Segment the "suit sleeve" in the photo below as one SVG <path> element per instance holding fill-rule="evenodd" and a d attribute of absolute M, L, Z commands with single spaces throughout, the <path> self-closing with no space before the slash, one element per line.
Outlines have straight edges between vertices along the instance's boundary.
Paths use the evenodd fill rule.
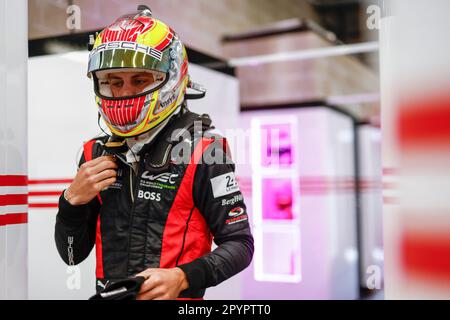
<path fill-rule="evenodd" d="M 57 249 L 64 262 L 69 265 L 75 265 L 80 263 L 88 257 L 95 243 L 97 217 L 101 206 L 97 196 L 86 205 L 72 206 L 64 197 L 62 193 L 59 199 L 58 212 L 56 218 L 55 231 L 54 236 Z M 84 156 L 82 156 L 79 165 L 84 164 Z"/>
<path fill-rule="evenodd" d="M 203 163 L 198 165 L 195 177 L 193 191 L 194 203 L 204 217 L 213 235 L 215 243 L 218 247 L 212 252 L 189 263 L 178 266 L 185 272 L 189 283 L 189 290 L 204 289 L 218 284 L 245 269 L 251 262 L 254 250 L 254 243 L 248 219 L 245 203 L 234 174 L 235 166 L 225 154 L 221 148 L 214 148 L 215 154 L 214 159 L 223 159 L 227 162 L 220 164 L 211 164 Z"/>

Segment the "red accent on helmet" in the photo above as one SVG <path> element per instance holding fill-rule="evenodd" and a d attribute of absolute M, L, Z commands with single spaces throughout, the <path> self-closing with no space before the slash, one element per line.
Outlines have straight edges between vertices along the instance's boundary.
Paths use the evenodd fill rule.
<path fill-rule="evenodd" d="M 163 42 L 162 42 L 157 46 L 154 48 L 160 51 L 163 51 L 172 41 L 174 37 L 174 32 L 170 27 L 169 29 L 169 33 L 166 38 L 165 38 Z"/>
<path fill-rule="evenodd" d="M 150 18 L 146 17 L 140 17 L 139 19 L 131 20 L 123 19 L 116 22 L 104 30 L 103 34 L 102 43 L 117 41 L 126 41 L 135 42 L 138 35 L 144 33 L 151 28 L 154 24 L 154 20 Z"/>
<path fill-rule="evenodd" d="M 121 126 L 131 123 L 136 121 L 142 110 L 144 106 L 146 96 L 142 96 L 140 97 L 131 99 L 119 100 L 102 100 L 102 110 L 105 115 L 109 118 L 111 122 Z"/>

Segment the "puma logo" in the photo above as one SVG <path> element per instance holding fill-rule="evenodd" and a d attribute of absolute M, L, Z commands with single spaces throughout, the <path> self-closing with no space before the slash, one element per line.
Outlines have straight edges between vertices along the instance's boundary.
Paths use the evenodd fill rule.
<path fill-rule="evenodd" d="M 97 285 L 102 288 L 105 289 L 107 285 L 108 285 L 110 281 L 109 280 L 104 284 L 99 280 L 97 280 Z"/>

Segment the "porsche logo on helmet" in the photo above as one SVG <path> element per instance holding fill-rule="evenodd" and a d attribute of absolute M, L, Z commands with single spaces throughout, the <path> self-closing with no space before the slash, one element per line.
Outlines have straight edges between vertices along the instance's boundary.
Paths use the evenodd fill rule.
<path fill-rule="evenodd" d="M 138 52 L 144 53 L 160 61 L 162 60 L 163 53 L 156 49 L 136 42 L 128 41 L 114 41 L 110 42 L 104 43 L 98 46 L 91 51 L 90 56 L 108 50 L 119 49 L 123 49 L 132 50 Z"/>

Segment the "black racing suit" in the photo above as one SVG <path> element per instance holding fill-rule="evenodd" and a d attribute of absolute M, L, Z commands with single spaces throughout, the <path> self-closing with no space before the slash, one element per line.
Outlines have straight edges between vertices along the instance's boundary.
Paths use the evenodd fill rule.
<path fill-rule="evenodd" d="M 180 163 L 173 157 L 164 172 L 153 172 L 146 163 L 150 163 L 150 154 L 157 152 L 155 144 L 144 147 L 145 153 L 141 155 L 137 172 L 124 161 L 119 161 L 117 181 L 85 205 L 72 206 L 61 194 L 55 229 L 55 240 L 59 254 L 67 264 L 78 264 L 87 257 L 95 244 L 97 261 L 96 272 L 98 291 L 111 283 L 134 275 L 148 268 L 170 268 L 178 266 L 186 273 L 190 288 L 180 293 L 179 298 L 202 298 L 207 287 L 216 285 L 245 269 L 250 263 L 254 252 L 253 239 L 250 228 L 245 204 L 234 175 L 235 166 L 230 160 L 225 148 L 214 142 L 214 137 L 186 139 L 190 148 L 190 163 Z M 109 137 L 99 137 L 85 144 L 85 151 L 79 164 L 104 154 L 104 144 Z M 198 155 L 207 154 L 224 159 L 228 163 L 198 163 Z M 218 247 L 211 252 L 212 238 Z"/>

